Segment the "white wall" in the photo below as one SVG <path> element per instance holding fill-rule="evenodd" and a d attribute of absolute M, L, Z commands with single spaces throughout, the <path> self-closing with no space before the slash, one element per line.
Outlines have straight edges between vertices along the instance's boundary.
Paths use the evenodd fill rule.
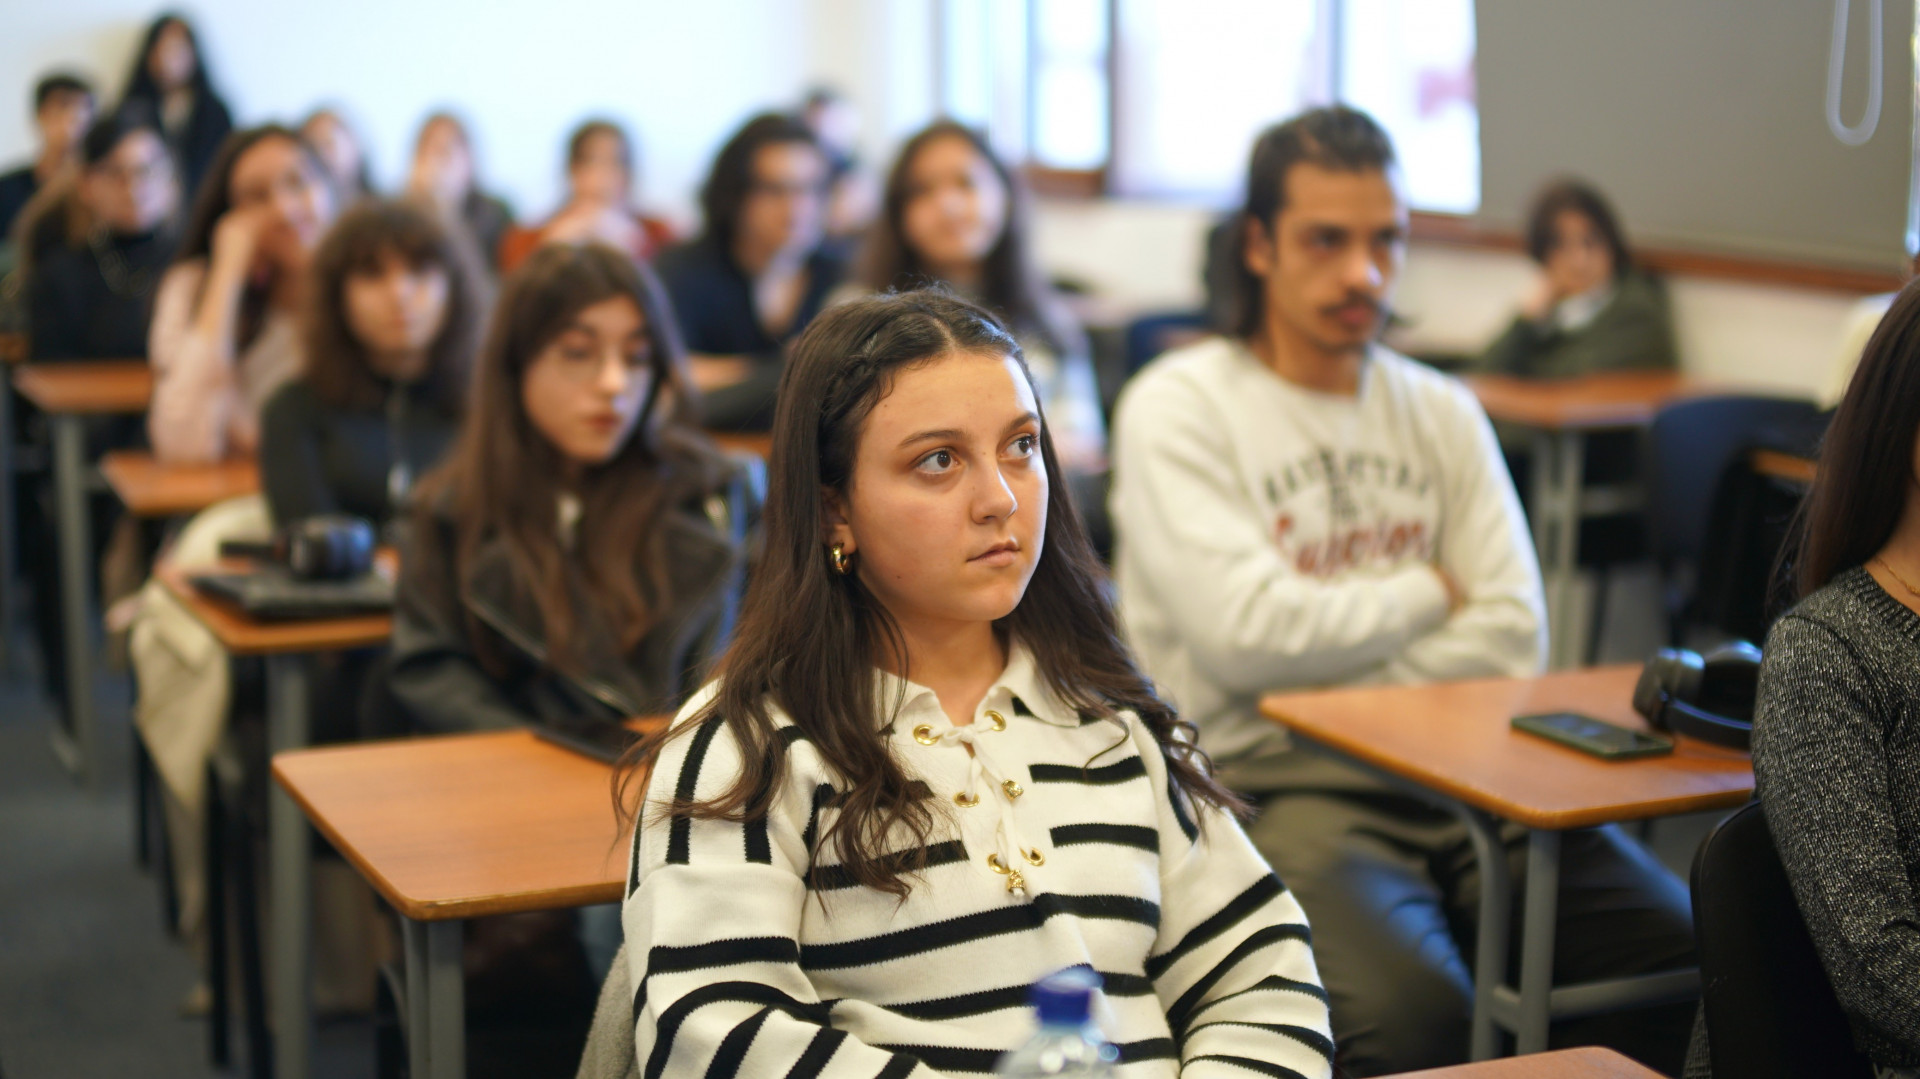
<path fill-rule="evenodd" d="M 514 4 L 436 0 L 333 0 L 324 4 L 261 3 L 254 0 L 196 0 L 185 7 L 201 33 L 214 75 L 241 124 L 273 119 L 295 121 L 322 101 L 342 104 L 363 131 L 381 185 L 392 186 L 402 177 L 414 130 L 425 112 L 456 104 L 475 124 L 487 184 L 507 195 L 521 215 L 544 215 L 560 194 L 562 144 L 571 125 L 593 113 L 626 121 L 641 143 L 644 200 L 686 220 L 709 158 L 733 127 L 756 109 L 793 103 L 809 75 L 829 76 L 838 59 L 816 72 L 798 43 L 835 34 L 812 10 L 849 6 L 821 0 L 793 3 L 782 0 L 550 0 Z M 13 161 L 32 152 L 30 88 L 41 71 L 69 65 L 94 76 L 109 97 L 117 96 L 144 24 L 161 6 L 153 0 L 0 0 L 0 160 Z"/>

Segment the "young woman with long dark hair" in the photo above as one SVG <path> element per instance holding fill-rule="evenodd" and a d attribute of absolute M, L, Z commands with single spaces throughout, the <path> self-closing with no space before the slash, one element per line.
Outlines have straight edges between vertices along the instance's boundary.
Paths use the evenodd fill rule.
<path fill-rule="evenodd" d="M 199 187 L 234 126 L 229 109 L 213 85 L 196 32 L 183 14 L 171 12 L 160 15 L 149 25 L 128 78 L 122 103 L 142 102 L 156 116 L 177 161 L 188 198 L 197 198 Z"/>
<path fill-rule="evenodd" d="M 1105 434 L 1100 398 L 1086 335 L 1046 280 L 1033 256 L 1026 191 L 979 133 L 955 121 L 939 121 L 915 134 L 902 147 L 885 184 L 881 214 L 869 230 L 857 276 L 859 289 L 868 292 L 915 288 L 938 282 L 987 307 L 1005 321 L 1020 341 L 1064 463 L 1074 472 L 1092 471 L 1104 466 Z"/>
<path fill-rule="evenodd" d="M 825 312 L 798 341 L 780 386 L 763 550 L 721 672 L 664 733 L 638 749 L 628 780 L 651 766 L 636 812 L 639 817 L 624 914 L 632 995 L 608 990 L 588 1063 L 598 1066 L 609 1028 L 629 1031 L 644 1076 L 731 1072 L 857 1076 L 984 1072 L 1031 1031 L 1026 995 L 1034 981 L 1067 966 L 1092 966 L 1106 981 L 1101 1025 L 1120 1049 L 1121 1075 L 1201 1075 L 1211 1069 L 1330 1075 L 1328 1016 L 1299 906 L 1254 851 L 1234 819 L 1240 804 L 1214 781 L 1186 726 L 1156 694 L 1123 646 L 1094 555 L 1074 513 L 1019 344 L 989 312 L 940 291 L 856 300 Z"/>
<path fill-rule="evenodd" d="M 346 212 L 328 233 L 315 254 L 303 331 L 305 369 L 270 398 L 262 412 L 262 485 L 272 519 L 281 526 L 315 515 L 341 513 L 383 524 L 398 510 L 414 479 L 433 468 L 454 438 L 465 403 L 468 373 L 491 295 L 471 250 L 430 209 L 408 202 L 371 199 Z"/>
<path fill-rule="evenodd" d="M 1849 1018 L 1857 1048 L 1888 1076 L 1920 1076 L 1920 869 L 1920 286 L 1908 285 L 1873 334 L 1821 447 L 1816 478 L 1800 513 L 1794 570 L 1801 602 L 1777 621 L 1767 637 L 1755 715 L 1752 748 L 1758 798 L 1829 980 Z"/>
<path fill-rule="evenodd" d="M 553 246 L 539 249 L 506 281 L 476 365 L 465 428 L 444 464 L 420 483 L 402 550 L 390 688 L 418 726 L 437 730 L 499 729 L 550 719 L 589 717 L 612 722 L 673 709 L 697 683 L 714 649 L 721 645 L 744 554 L 736 537 L 744 522 L 728 502 L 735 469 L 690 426 L 683 353 L 664 301 L 646 270 L 607 246 Z"/>
<path fill-rule="evenodd" d="M 268 125 L 237 133 L 221 149 L 195 204 L 175 263 L 161 280 L 155 299 L 147 356 L 155 370 L 155 389 L 148 417 L 148 432 L 156 455 L 167 460 L 212 461 L 233 453 L 252 453 L 257 446 L 259 408 L 301 366 L 298 324 L 312 254 L 333 218 L 335 205 L 324 165 L 301 137 L 283 126 Z"/>

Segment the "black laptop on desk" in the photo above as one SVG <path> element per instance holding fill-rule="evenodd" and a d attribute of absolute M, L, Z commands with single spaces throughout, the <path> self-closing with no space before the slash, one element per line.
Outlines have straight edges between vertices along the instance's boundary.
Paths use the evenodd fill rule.
<path fill-rule="evenodd" d="M 345 580 L 311 580 L 298 578 L 284 567 L 272 566 L 244 572 L 217 572 L 194 575 L 189 578 L 195 589 L 236 606 L 251 617 L 263 621 L 287 621 L 325 619 L 390 613 L 394 603 L 394 581 L 376 571 Z"/>

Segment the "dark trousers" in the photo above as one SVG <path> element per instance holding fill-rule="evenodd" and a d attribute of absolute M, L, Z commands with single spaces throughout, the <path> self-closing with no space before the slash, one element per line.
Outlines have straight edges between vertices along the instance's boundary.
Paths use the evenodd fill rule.
<path fill-rule="evenodd" d="M 1372 1076 L 1464 1062 L 1468 1056 L 1480 875 L 1467 830 L 1453 818 L 1414 799 L 1386 791 L 1310 791 L 1258 795 L 1259 816 L 1249 827 L 1249 835 L 1302 904 L 1311 923 L 1315 958 L 1330 998 L 1338 1064 L 1351 1076 Z M 1553 975 L 1556 984 L 1658 972 L 1695 964 L 1688 891 L 1645 848 L 1613 827 L 1564 833 Z M 1555 1023 L 1550 1038 L 1553 1047 L 1597 1044 L 1616 1049 L 1669 1074 L 1678 1074 L 1685 1053 L 1694 1006 L 1680 1004 Z M 1525 830 L 1512 826 L 1503 831 L 1514 893 L 1512 939 L 1518 941 L 1526 851 Z M 1517 980 L 1518 945 L 1507 977 Z"/>

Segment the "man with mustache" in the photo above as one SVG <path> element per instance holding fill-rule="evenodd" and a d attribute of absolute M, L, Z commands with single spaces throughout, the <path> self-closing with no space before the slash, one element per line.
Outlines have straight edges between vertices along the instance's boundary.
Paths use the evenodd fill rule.
<path fill-rule="evenodd" d="M 1116 574 L 1127 631 L 1150 675 L 1197 728 L 1225 783 L 1259 808 L 1249 834 L 1307 909 L 1344 1071 L 1353 1076 L 1377 1075 L 1463 1062 L 1468 1054 L 1472 943 L 1454 932 L 1473 927 L 1480 880 L 1464 827 L 1351 767 L 1290 748 L 1282 730 L 1258 715 L 1259 696 L 1275 689 L 1533 675 L 1541 669 L 1546 644 L 1539 567 L 1514 490 L 1486 416 L 1467 388 L 1376 343 L 1405 253 L 1408 210 L 1390 139 L 1366 114 L 1338 106 L 1309 112 L 1262 133 L 1252 150 L 1226 333 L 1158 358 L 1123 392 L 1114 423 Z M 1686 890 L 1632 839 L 1606 829 L 1568 834 L 1563 847 L 1556 976 L 1563 982 L 1668 970 L 1691 961 L 1691 923 Z M 1556 1025 L 1554 1044 L 1601 1042 L 1678 1073 L 1692 1010 L 1685 1005 Z M 1524 874 L 1524 842 L 1517 828 L 1509 846 L 1517 901 Z"/>

